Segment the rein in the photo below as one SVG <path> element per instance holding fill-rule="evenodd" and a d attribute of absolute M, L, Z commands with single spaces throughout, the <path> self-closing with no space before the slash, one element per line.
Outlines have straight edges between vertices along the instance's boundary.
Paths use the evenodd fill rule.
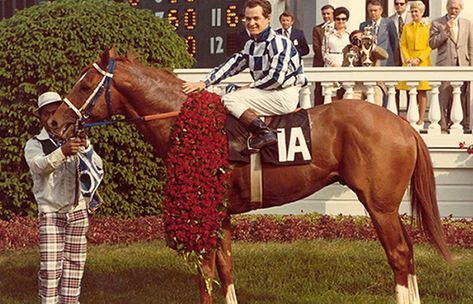
<path fill-rule="evenodd" d="M 82 126 L 86 127 L 90 127 L 106 125 L 110 125 L 121 122 L 128 122 L 143 121 L 147 121 L 163 119 L 179 116 L 180 111 L 174 111 L 172 112 L 171 112 L 156 114 L 142 116 L 126 119 L 107 120 L 95 122 L 87 123 L 83 123 Z"/>
<path fill-rule="evenodd" d="M 96 62 L 93 66 L 103 77 L 94 90 L 84 103 L 79 109 L 66 97 L 64 101 L 69 108 L 78 116 L 77 124 L 78 124 L 84 127 L 89 127 L 106 125 L 110 125 L 121 122 L 147 121 L 170 118 L 179 115 L 180 111 L 176 111 L 142 116 L 126 119 L 113 119 L 94 122 L 86 123 L 85 122 L 90 115 L 92 110 L 103 92 L 105 87 L 107 87 L 106 99 L 109 115 L 110 118 L 112 115 L 112 105 L 111 84 L 116 63 L 116 59 L 110 59 L 108 71 L 104 71 Z M 86 75 L 85 73 L 79 81 Z"/>

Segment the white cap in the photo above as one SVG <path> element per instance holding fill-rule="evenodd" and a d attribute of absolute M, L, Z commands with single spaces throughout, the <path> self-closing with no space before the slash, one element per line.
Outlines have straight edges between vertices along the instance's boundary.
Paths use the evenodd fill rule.
<path fill-rule="evenodd" d="M 39 111 L 39 109 L 49 104 L 58 102 L 62 102 L 62 98 L 60 96 L 57 92 L 45 92 L 38 97 L 38 107 L 36 111 Z"/>

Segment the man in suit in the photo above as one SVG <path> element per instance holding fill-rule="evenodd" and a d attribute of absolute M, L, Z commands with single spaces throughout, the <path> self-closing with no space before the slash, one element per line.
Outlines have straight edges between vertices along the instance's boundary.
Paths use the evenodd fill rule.
<path fill-rule="evenodd" d="M 321 8 L 321 12 L 324 22 L 318 25 L 313 28 L 312 36 L 313 40 L 313 46 L 312 44 L 314 54 L 313 57 L 313 67 L 324 67 L 324 60 L 322 52 L 322 44 L 325 34 L 325 29 L 332 28 L 334 27 L 334 14 L 333 16 L 334 8 L 332 5 L 326 5 Z M 314 106 L 324 104 L 324 98 L 322 94 L 322 88 L 320 82 L 316 82 L 314 90 Z"/>
<path fill-rule="evenodd" d="M 433 21 L 431 25 L 429 42 L 430 48 L 438 50 L 437 56 L 436 65 L 441 66 L 473 66 L 473 32 L 470 21 L 464 18 L 458 17 L 464 6 L 463 0 L 448 0 L 446 6 L 447 14 Z M 449 82 L 442 82 L 439 96 L 441 112 L 441 119 L 440 124 L 443 131 L 447 131 L 449 123 L 452 93 L 452 88 Z M 469 86 L 467 81 L 462 87 L 462 94 L 461 98 L 464 117 L 462 124 L 465 129 L 470 129 L 470 115 L 469 92 Z"/>
<path fill-rule="evenodd" d="M 368 11 L 370 20 L 360 23 L 359 30 L 364 31 L 366 26 L 372 26 L 372 34 L 376 37 L 376 41 L 377 45 L 386 50 L 389 56 L 387 60 L 381 61 L 381 66 L 394 66 L 394 56 L 395 52 L 399 49 L 399 38 L 397 30 L 395 25 L 393 21 L 387 18 L 383 18 L 382 15 L 383 11 L 382 4 L 380 0 L 371 0 L 368 4 Z"/>
<path fill-rule="evenodd" d="M 392 20 L 395 25 L 398 35 L 398 40 L 400 41 L 402 30 L 404 25 L 412 21 L 412 17 L 409 13 L 407 0 L 394 0 L 395 10 L 396 12 L 387 19 Z M 395 51 L 394 56 L 394 66 L 402 66 L 402 60 L 399 45 L 398 43 L 398 47 Z"/>
<path fill-rule="evenodd" d="M 307 55 L 309 52 L 309 48 L 305 37 L 303 31 L 293 27 L 294 21 L 294 17 L 289 11 L 285 11 L 279 16 L 279 20 L 282 26 L 282 28 L 277 29 L 276 32 L 277 33 L 287 37 L 291 40 L 299 53 L 300 57 Z"/>
<path fill-rule="evenodd" d="M 394 0 L 395 13 L 387 18 L 393 21 L 396 27 L 397 32 L 399 41 L 400 41 L 402 32 L 404 25 L 412 21 L 411 13 L 409 13 L 407 0 Z M 402 58 L 399 43 L 397 48 L 394 53 L 394 66 L 402 66 L 403 62 Z M 398 111 L 399 111 L 399 91 L 396 87 L 396 94 L 395 98 Z"/>

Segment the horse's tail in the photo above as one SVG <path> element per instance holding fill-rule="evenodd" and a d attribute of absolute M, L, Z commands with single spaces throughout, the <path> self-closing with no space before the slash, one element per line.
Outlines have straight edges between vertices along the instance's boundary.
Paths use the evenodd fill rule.
<path fill-rule="evenodd" d="M 417 148 L 417 154 L 416 165 L 411 180 L 410 194 L 412 207 L 412 215 L 416 217 L 417 222 L 427 235 L 432 243 L 446 260 L 450 262 L 451 256 L 447 244 L 440 217 L 436 195 L 436 187 L 435 180 L 431 158 L 427 147 L 421 136 L 414 131 Z"/>

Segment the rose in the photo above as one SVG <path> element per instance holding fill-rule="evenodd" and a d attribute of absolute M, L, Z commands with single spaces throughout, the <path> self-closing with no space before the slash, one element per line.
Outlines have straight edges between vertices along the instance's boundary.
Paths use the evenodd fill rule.
<path fill-rule="evenodd" d="M 193 263 L 199 264 L 202 259 L 202 255 L 216 248 L 221 234 L 221 224 L 226 215 L 226 182 L 229 174 L 228 151 L 228 145 L 224 129 L 225 111 L 218 95 L 206 91 L 189 95 L 180 112 L 172 131 L 172 141 L 166 164 L 168 172 L 166 188 L 166 198 L 163 204 L 164 208 L 164 222 L 169 246 L 188 259 Z"/>

